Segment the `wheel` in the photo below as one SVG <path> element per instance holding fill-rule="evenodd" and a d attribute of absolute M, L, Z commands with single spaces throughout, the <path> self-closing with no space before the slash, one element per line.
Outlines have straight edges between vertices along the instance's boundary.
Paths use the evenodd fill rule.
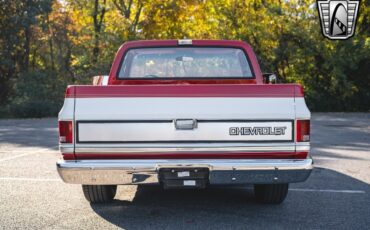
<path fill-rule="evenodd" d="M 258 184 L 254 185 L 254 190 L 255 196 L 258 202 L 270 204 L 279 204 L 283 202 L 287 196 L 289 184 Z"/>
<path fill-rule="evenodd" d="M 86 199 L 91 203 L 102 203 L 111 202 L 113 199 L 116 193 L 117 187 L 117 185 L 82 185 L 83 192 Z"/>

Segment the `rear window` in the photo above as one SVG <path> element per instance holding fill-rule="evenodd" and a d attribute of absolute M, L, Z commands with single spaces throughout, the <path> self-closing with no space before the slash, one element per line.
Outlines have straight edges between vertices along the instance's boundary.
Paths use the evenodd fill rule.
<path fill-rule="evenodd" d="M 128 79 L 132 78 L 139 79 L 172 78 L 253 78 L 251 69 L 245 54 L 241 49 L 235 48 L 219 48 L 193 47 L 165 48 L 146 48 L 130 49 L 126 54 L 121 65 L 118 78 L 123 79 Z"/>

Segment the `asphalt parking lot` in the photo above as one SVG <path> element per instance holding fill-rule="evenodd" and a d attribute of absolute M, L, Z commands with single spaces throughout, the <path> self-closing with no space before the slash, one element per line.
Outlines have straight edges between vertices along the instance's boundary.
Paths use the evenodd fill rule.
<path fill-rule="evenodd" d="M 58 177 L 54 162 L 60 157 L 58 152 L 56 119 L 0 120 L 0 229 L 113 229 L 117 228 L 134 229 L 262 229 L 270 228 L 275 229 L 369 229 L 370 223 L 370 113 L 353 114 L 329 113 L 331 114 L 313 114 L 311 135 L 312 141 L 312 154 L 316 167 L 309 179 L 305 183 L 292 184 L 286 201 L 280 205 L 263 205 L 256 203 L 250 187 L 214 187 L 203 190 L 170 190 L 164 191 L 159 187 L 120 186 L 114 203 L 106 205 L 91 205 L 85 200 L 80 186 L 65 184 Z"/>

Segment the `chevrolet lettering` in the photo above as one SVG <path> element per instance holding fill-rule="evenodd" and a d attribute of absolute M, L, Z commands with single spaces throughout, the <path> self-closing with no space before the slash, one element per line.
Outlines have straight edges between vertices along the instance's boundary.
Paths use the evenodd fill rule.
<path fill-rule="evenodd" d="M 230 130 L 230 135 L 284 135 L 287 128 L 288 127 L 231 127 Z"/>

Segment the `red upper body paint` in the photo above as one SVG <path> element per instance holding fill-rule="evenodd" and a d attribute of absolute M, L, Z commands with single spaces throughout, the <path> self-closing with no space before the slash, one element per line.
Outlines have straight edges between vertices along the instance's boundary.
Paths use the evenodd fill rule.
<path fill-rule="evenodd" d="M 165 85 L 122 85 L 105 87 L 103 86 L 69 86 L 66 91 L 66 98 L 96 98 L 119 97 L 262 97 L 266 98 L 297 97 L 303 97 L 303 91 L 301 86 L 297 84 L 287 84 L 271 85 L 267 84 L 263 85 L 221 84 L 214 84 L 207 85 L 203 84 L 185 85 Z"/>

